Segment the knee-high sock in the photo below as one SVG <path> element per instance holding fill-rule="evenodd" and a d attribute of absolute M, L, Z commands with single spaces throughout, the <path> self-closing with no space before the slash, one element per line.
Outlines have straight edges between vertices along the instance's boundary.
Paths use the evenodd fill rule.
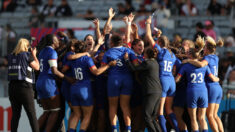
<path fill-rule="evenodd" d="M 117 132 L 117 127 L 118 126 L 114 125 L 112 127 L 112 132 Z"/>
<path fill-rule="evenodd" d="M 126 131 L 129 130 L 131 130 L 131 126 L 126 126 Z"/>
<path fill-rule="evenodd" d="M 171 120 L 176 131 L 177 132 L 179 132 L 180 131 L 178 127 L 178 125 L 175 114 L 174 113 L 170 113 L 172 114 L 169 114 L 169 116 Z"/>
<path fill-rule="evenodd" d="M 67 131 L 70 132 L 76 132 L 76 129 L 71 129 L 71 128 Z"/>
<path fill-rule="evenodd" d="M 162 132 L 167 132 L 166 125 L 166 120 L 164 116 L 165 115 L 162 115 L 158 116 L 159 123 L 162 130 Z"/>

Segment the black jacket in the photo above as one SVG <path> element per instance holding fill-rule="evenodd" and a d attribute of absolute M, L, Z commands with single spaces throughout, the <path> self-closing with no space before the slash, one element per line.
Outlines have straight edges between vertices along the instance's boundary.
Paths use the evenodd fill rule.
<path fill-rule="evenodd" d="M 136 66 L 134 66 L 128 59 L 126 62 L 129 67 L 132 71 L 138 71 L 140 76 L 140 78 L 143 88 L 142 90 L 144 95 L 149 94 L 158 93 L 162 93 L 162 89 L 159 77 L 159 66 L 158 62 L 154 59 L 150 59 L 141 63 L 140 65 Z"/>

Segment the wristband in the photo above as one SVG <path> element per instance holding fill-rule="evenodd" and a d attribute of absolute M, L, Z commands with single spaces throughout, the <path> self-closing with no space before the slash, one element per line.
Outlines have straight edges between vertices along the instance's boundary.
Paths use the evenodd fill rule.
<path fill-rule="evenodd" d="M 128 22 L 128 25 L 131 25 L 131 22 Z"/>
<path fill-rule="evenodd" d="M 152 24 L 150 23 L 144 22 L 146 23 L 144 24 Z"/>

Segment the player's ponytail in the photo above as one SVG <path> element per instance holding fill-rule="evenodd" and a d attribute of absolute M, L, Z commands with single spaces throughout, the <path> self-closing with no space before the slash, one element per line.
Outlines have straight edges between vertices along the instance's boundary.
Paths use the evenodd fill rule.
<path fill-rule="evenodd" d="M 224 44 L 223 40 L 221 39 L 219 39 L 217 43 L 215 41 L 212 37 L 208 36 L 206 38 L 206 44 L 207 48 L 211 55 L 212 54 L 216 51 L 216 46 L 222 47 Z"/>
<path fill-rule="evenodd" d="M 219 39 L 216 44 L 216 46 L 223 47 L 224 43 L 225 42 L 221 39 Z"/>
<path fill-rule="evenodd" d="M 199 53 L 200 55 L 200 53 L 203 49 L 205 45 L 205 43 L 204 39 L 200 36 L 198 36 L 195 43 L 195 51 Z"/>

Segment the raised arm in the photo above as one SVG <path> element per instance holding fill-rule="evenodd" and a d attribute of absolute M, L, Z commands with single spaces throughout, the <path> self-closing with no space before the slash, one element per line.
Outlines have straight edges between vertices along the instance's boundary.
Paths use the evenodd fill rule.
<path fill-rule="evenodd" d="M 130 43 L 131 39 L 130 41 L 131 30 L 131 26 L 133 19 L 134 21 L 134 16 L 132 13 L 127 16 L 129 17 L 124 17 L 124 19 L 123 19 L 126 25 L 126 31 L 125 35 L 126 39 L 126 43 Z"/>
<path fill-rule="evenodd" d="M 151 27 L 151 21 L 152 17 L 150 15 L 149 17 L 146 21 L 146 35 L 145 36 L 147 40 L 153 48 L 154 44 L 155 46 L 155 42 L 152 36 Z"/>
<path fill-rule="evenodd" d="M 91 56 L 94 56 L 102 44 L 104 44 L 104 36 L 102 34 L 98 40 L 98 43 L 97 44 L 94 48 L 91 53 Z"/>
<path fill-rule="evenodd" d="M 95 26 L 95 29 L 97 38 L 98 40 L 101 36 L 100 27 L 99 19 L 97 17 L 93 22 Z"/>
<path fill-rule="evenodd" d="M 106 22 L 103 30 L 105 31 L 107 29 L 107 25 L 110 25 L 112 19 L 115 15 L 115 13 L 113 9 L 111 7 L 109 10 L 109 16 Z"/>
<path fill-rule="evenodd" d="M 138 30 L 138 28 L 136 24 L 134 23 L 132 23 L 131 28 L 133 33 L 132 34 L 134 39 L 139 39 Z"/>

